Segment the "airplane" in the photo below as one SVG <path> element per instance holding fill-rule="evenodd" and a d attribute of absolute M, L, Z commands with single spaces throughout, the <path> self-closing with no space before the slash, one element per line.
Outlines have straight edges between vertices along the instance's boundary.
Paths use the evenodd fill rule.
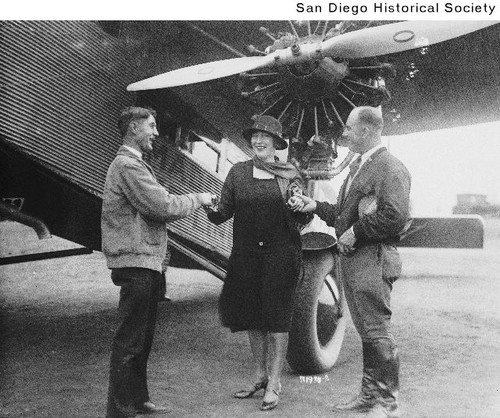
<path fill-rule="evenodd" d="M 350 109 L 363 104 L 381 106 L 385 121 L 385 134 L 392 135 L 497 120 L 500 94 L 499 55 L 500 26 L 492 22 L 417 22 L 357 21 L 353 22 L 159 21 L 5 21 L 0 22 L 1 53 L 0 94 L 0 217 L 30 225 L 41 238 L 56 235 L 82 245 L 78 250 L 0 259 L 1 264 L 101 250 L 100 215 L 105 174 L 121 142 L 115 124 L 120 110 L 129 105 L 150 106 L 157 111 L 160 137 L 148 159 L 161 183 L 177 194 L 207 191 L 219 195 L 226 174 L 233 163 L 250 158 L 253 153 L 240 133 L 255 114 L 271 114 L 280 119 L 290 143 L 288 158 L 296 164 L 306 179 L 310 196 L 335 200 L 335 177 L 349 161 L 338 162 L 337 142 Z M 315 221 L 303 231 L 304 279 L 299 289 L 287 360 L 297 373 L 320 373 L 334 366 L 340 350 L 345 328 L 345 300 L 337 269 L 333 232 Z M 231 221 L 219 226 L 212 225 L 201 210 L 192 216 L 168 225 L 173 266 L 204 268 L 223 281 L 231 248 Z M 482 247 L 483 236 L 482 221 L 477 216 L 445 218 L 415 218 L 401 245 L 411 246 L 458 247 Z"/>

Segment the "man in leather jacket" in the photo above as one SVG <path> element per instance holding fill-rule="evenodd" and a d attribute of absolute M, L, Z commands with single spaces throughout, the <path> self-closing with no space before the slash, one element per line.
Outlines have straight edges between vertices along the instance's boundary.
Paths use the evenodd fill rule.
<path fill-rule="evenodd" d="M 401 273 L 401 261 L 396 246 L 402 233 L 410 224 L 409 201 L 411 179 L 407 168 L 380 143 L 383 121 L 380 109 L 369 107 L 357 107 L 350 113 L 339 145 L 344 145 L 359 156 L 351 165 L 350 175 L 346 179 L 339 193 L 337 203 L 317 202 L 304 196 L 301 203 L 294 206 L 295 210 L 315 213 L 329 225 L 335 227 L 338 243 L 341 276 L 351 316 L 362 341 L 363 349 L 363 375 L 360 393 L 353 400 L 335 406 L 334 410 L 368 412 L 370 417 L 399 417 L 400 413 L 397 399 L 399 388 L 399 359 L 398 350 L 390 328 L 391 311 L 390 300 L 392 285 Z"/>

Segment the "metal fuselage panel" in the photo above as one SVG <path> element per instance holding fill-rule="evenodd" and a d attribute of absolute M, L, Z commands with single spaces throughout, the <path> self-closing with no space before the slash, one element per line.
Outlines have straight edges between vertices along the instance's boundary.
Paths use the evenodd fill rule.
<path fill-rule="evenodd" d="M 82 21 L 11 21 L 0 23 L 0 67 L 0 140 L 1 150 L 0 197 L 24 197 L 24 211 L 43 220 L 54 234 L 96 250 L 100 250 L 100 211 L 106 172 L 121 143 L 116 126 L 117 117 L 122 109 L 137 102 L 135 95 L 126 91 L 126 87 L 135 77 L 129 52 L 122 40 L 118 40 L 103 32 L 96 23 Z M 155 153 L 149 160 L 155 170 L 158 180 L 172 192 L 178 194 L 209 191 L 219 194 L 223 182 L 214 173 L 210 173 L 160 137 L 155 146 Z M 208 222 L 203 211 L 199 210 L 189 218 L 169 224 L 169 230 L 198 245 L 227 258 L 232 242 L 229 224 L 217 227 Z"/>

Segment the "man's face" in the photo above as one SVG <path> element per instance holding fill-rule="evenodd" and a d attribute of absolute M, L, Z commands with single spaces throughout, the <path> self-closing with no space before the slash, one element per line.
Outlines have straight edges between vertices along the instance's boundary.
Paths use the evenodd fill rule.
<path fill-rule="evenodd" d="M 338 144 L 342 146 L 348 147 L 352 152 L 361 153 L 363 148 L 365 135 L 366 135 L 366 130 L 361 124 L 358 119 L 357 112 L 353 111 L 349 116 L 346 122 L 342 136 Z"/>
<path fill-rule="evenodd" d="M 158 134 L 156 122 L 154 117 L 151 115 L 146 119 L 141 119 L 134 122 L 136 124 L 135 129 L 135 141 L 141 152 L 149 152 L 153 150 L 152 142 L 157 138 Z"/>

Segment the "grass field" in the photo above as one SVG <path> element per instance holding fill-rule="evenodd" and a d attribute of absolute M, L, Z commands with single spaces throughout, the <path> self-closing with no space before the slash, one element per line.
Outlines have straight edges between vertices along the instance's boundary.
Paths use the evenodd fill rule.
<path fill-rule="evenodd" d="M 393 292 L 393 330 L 401 350 L 401 402 L 406 418 L 492 418 L 500 415 L 500 311 L 498 301 L 500 293 L 500 219 L 486 219 L 485 248 L 471 250 L 402 248 L 403 275 L 395 284 Z M 0 417 L 33 417 L 88 418 L 104 416 L 110 343 L 115 328 L 118 289 L 111 283 L 102 253 L 0 266 L 0 305 L 2 322 L 0 344 Z M 230 394 L 245 385 L 253 373 L 247 337 L 240 333 L 232 334 L 218 324 L 217 301 L 222 283 L 207 272 L 170 268 L 168 274 L 168 292 L 174 302 L 161 305 L 149 373 L 150 389 L 155 401 L 172 404 L 174 417 L 205 418 L 263 417 L 257 407 L 259 399 L 236 402 Z M 306 384 L 287 367 L 282 379 L 284 389 L 280 406 L 265 417 L 349 417 L 354 415 L 333 413 L 331 407 L 335 402 L 350 397 L 358 390 L 361 377 L 361 354 L 359 337 L 349 320 L 338 362 L 321 384 Z M 40 242 L 29 228 L 10 222 L 0 222 L 0 252 L 2 256 L 72 247 L 71 243 L 56 238 Z"/>

